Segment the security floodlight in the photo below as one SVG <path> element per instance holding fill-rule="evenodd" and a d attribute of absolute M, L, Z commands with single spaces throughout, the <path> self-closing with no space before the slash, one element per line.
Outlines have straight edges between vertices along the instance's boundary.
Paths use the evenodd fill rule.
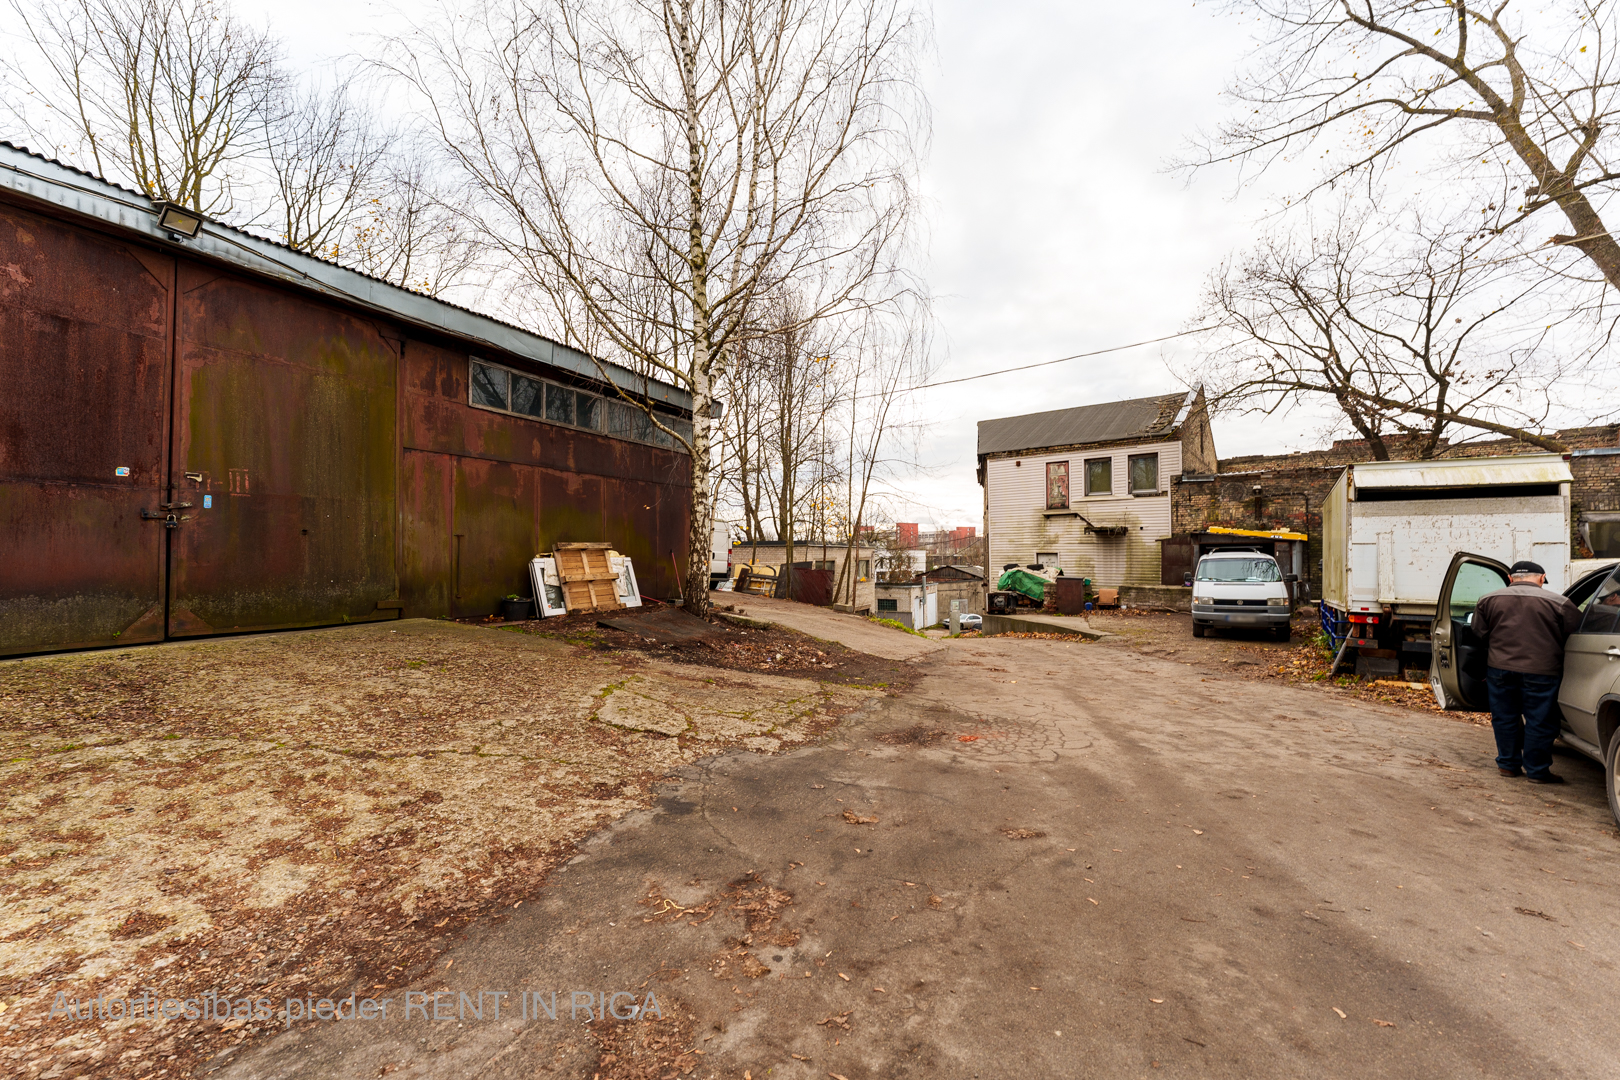
<path fill-rule="evenodd" d="M 158 225 L 174 238 L 195 239 L 199 233 L 204 220 L 201 215 L 173 203 L 164 203 L 160 211 Z"/>

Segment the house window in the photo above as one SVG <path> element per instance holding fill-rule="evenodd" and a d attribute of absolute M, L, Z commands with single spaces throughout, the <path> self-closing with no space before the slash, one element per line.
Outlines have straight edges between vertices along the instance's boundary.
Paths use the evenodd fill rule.
<path fill-rule="evenodd" d="M 1157 494 L 1159 490 L 1158 467 L 1158 454 L 1129 455 L 1129 470 L 1130 490 L 1132 494 Z"/>
<path fill-rule="evenodd" d="M 1090 495 L 1104 495 L 1112 493 L 1112 458 L 1100 458 L 1098 459 L 1088 459 L 1085 463 L 1085 494 Z"/>
<path fill-rule="evenodd" d="M 1060 557 L 1058 553 L 1052 552 L 1037 553 L 1035 557 L 1035 562 L 1047 569 L 1054 569 L 1061 566 Z"/>
<path fill-rule="evenodd" d="M 1069 474 L 1067 461 L 1048 462 L 1046 467 L 1047 501 L 1047 509 L 1067 509 L 1069 505 Z"/>
<path fill-rule="evenodd" d="M 869 579 L 871 575 L 871 559 L 863 559 L 856 562 L 857 574 L 858 580 L 865 581 Z"/>
<path fill-rule="evenodd" d="M 879 598 L 877 601 L 877 610 L 880 612 L 898 612 L 898 603 L 897 599 L 889 599 Z"/>

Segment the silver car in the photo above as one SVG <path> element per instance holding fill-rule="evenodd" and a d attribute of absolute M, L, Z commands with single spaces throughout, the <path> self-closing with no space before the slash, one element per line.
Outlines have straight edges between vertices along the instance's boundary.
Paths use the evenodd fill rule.
<path fill-rule="evenodd" d="M 1584 612 L 1578 630 L 1566 641 L 1563 679 L 1557 699 L 1562 712 L 1561 739 L 1568 745 L 1604 765 L 1605 786 L 1611 812 L 1620 824 L 1620 674 L 1620 564 L 1607 564 L 1583 574 L 1563 593 Z M 1432 652 L 1430 680 L 1438 701 L 1444 709 L 1487 711 L 1486 648 L 1471 628 L 1474 609 L 1482 595 L 1508 585 L 1508 566 L 1489 557 L 1460 552 L 1453 558 L 1441 587 L 1431 636 Z"/>

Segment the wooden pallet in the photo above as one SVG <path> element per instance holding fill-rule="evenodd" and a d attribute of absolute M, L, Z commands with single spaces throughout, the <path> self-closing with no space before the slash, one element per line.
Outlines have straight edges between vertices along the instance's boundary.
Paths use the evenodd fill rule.
<path fill-rule="evenodd" d="M 556 545 L 554 556 L 568 612 L 619 609 L 623 607 L 617 596 L 617 575 L 613 570 L 609 554 L 612 545 L 606 543 L 569 543 Z"/>

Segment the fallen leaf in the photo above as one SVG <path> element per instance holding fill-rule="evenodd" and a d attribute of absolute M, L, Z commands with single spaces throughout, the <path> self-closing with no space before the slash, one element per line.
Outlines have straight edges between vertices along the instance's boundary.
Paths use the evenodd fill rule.
<path fill-rule="evenodd" d="M 848 823 L 855 824 L 872 824 L 877 823 L 879 819 L 874 816 L 863 816 L 855 814 L 854 811 L 846 809 L 842 815 L 843 819 Z"/>
<path fill-rule="evenodd" d="M 886 993 L 885 988 L 879 987 L 873 987 L 872 990 L 874 992 Z"/>
<path fill-rule="evenodd" d="M 1197 835 L 1203 835 L 1203 830 L 1195 829 L 1191 830 Z"/>
<path fill-rule="evenodd" d="M 1578 948 L 1583 949 L 1586 947 L 1582 944 L 1571 940 L 1569 940 L 1568 943 Z"/>
<path fill-rule="evenodd" d="M 1013 840 L 1019 840 L 1044 837 L 1046 834 L 1040 831 L 1023 828 L 1010 828 L 1001 830 L 1005 836 Z"/>
<path fill-rule="evenodd" d="M 1372 1021 L 1377 1025 L 1383 1027 L 1392 1027 L 1397 1026 L 1392 1022 L 1376 1019 Z"/>
<path fill-rule="evenodd" d="M 1088 901 L 1095 905 L 1100 906 L 1099 902 L 1092 898 L 1087 897 Z"/>
<path fill-rule="evenodd" d="M 961 735 L 957 737 L 959 742 L 968 743 L 979 740 L 981 736 L 975 735 Z"/>
<path fill-rule="evenodd" d="M 794 1054 L 789 1055 L 796 1060 L 809 1062 L 813 1059 L 802 1055 Z"/>
<path fill-rule="evenodd" d="M 1151 1003 L 1159 1004 L 1164 1002 L 1164 999 L 1149 999 Z"/>
<path fill-rule="evenodd" d="M 837 976 L 847 982 L 851 981 L 849 976 L 841 972 L 839 972 Z"/>
<path fill-rule="evenodd" d="M 1347 1019 L 1347 1014 L 1342 1010 L 1337 1007 L 1332 1007 L 1333 1011 L 1339 1015 L 1343 1019 Z"/>
<path fill-rule="evenodd" d="M 847 1077 L 845 1077 L 840 1074 L 833 1073 L 829 1073 L 828 1076 L 832 1078 L 832 1080 L 847 1080 Z"/>

